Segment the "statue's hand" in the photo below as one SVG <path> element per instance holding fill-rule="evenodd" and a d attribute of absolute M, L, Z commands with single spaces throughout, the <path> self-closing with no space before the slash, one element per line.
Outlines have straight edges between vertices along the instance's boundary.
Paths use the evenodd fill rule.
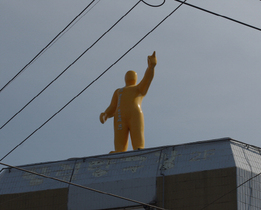
<path fill-rule="evenodd" d="M 101 113 L 100 116 L 100 121 L 103 125 L 106 121 L 107 119 L 108 118 L 106 113 Z"/>
<path fill-rule="evenodd" d="M 151 56 L 148 56 L 148 66 L 153 67 L 155 67 L 157 63 L 157 59 L 155 54 L 156 54 L 155 50 Z"/>

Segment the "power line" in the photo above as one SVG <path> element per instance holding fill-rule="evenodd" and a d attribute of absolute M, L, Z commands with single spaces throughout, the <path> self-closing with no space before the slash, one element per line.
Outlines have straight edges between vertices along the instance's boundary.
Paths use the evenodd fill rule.
<path fill-rule="evenodd" d="M 121 196 L 110 193 L 109 193 L 102 191 L 91 188 L 81 185 L 70 182 L 56 178 L 52 177 L 42 174 L 36 173 L 38 172 L 31 171 L 18 167 L 13 166 L 0 162 L 0 164 L 6 166 L 10 168 L 12 168 L 28 173 L 32 174 L 45 178 L 53 180 L 64 183 L 78 187 L 84 189 L 92 191 L 97 193 L 104 194 L 109 196 L 118 198 L 124 200 L 136 203 L 141 205 L 146 206 L 157 209 L 162 210 L 166 210 L 166 209 L 152 205 L 138 201 Z"/>
<path fill-rule="evenodd" d="M 4 124 L 0 127 L 0 130 L 4 127 L 15 117 L 27 106 L 43 92 L 56 80 L 67 70 L 80 58 L 78 58 L 71 64 L 60 74 L 51 82 L 41 91 L 23 107 L 16 113 Z M 213 12 L 199 7 L 185 2 L 183 3 L 186 5 L 214 15 L 224 18 L 229 20 L 246 26 L 257 30 L 261 31 L 261 29 L 257 27 L 247 24 L 231 18 Z M 149 6 L 153 7 L 157 7 L 162 6 L 165 2 L 165 0 L 161 4 L 157 5 L 152 5 L 147 3 L 143 0 L 141 0 L 143 3 Z M 94 44 L 83 53 L 80 57 L 84 54 L 94 45 L 109 31 L 111 30 L 111 28 L 103 34 Z M 48 47 L 52 43 L 54 39 L 47 45 Z M 179 0 L 178 0 L 174 0 L 181 3 L 183 2 Z M 83 12 L 82 10 L 82 12 L 76 17 L 80 16 Z M 69 24 L 68 26 L 65 28 L 68 28 Z M 94 5 L 95 6 L 98 2 Z M 90 5 L 86 6 L 89 7 Z M 84 12 L 86 9 L 85 7 Z M 60 33 L 56 36 L 57 37 Z M 46 47 L 43 49 L 48 48 Z M 76 19 L 75 17 L 74 21 Z M 79 21 L 78 19 L 77 23 Z M 71 21 L 70 25 L 72 23 Z M 63 32 L 65 30 L 64 28 Z M 8 85 L 7 83 L 6 87 Z M 0 91 L 1 93 L 1 91 L 3 88 Z"/>
<path fill-rule="evenodd" d="M 148 3 L 143 0 L 141 0 L 143 3 L 151 7 L 159 7 L 163 5 L 163 3 L 164 5 L 166 0 L 162 0 L 164 1 L 160 4 L 158 5 L 153 5 Z"/>
<path fill-rule="evenodd" d="M 235 188 L 226 193 L 210 203 L 209 204 L 205 206 L 201 209 L 199 210 L 202 210 L 208 207 L 213 204 L 217 201 L 224 197 L 232 192 L 236 190 L 240 187 L 242 186 L 253 179 L 261 175 L 261 173 L 260 173 L 256 175 L 247 180 L 239 185 Z"/>
<path fill-rule="evenodd" d="M 0 164 L 7 167 L 16 169 L 22 171 L 39 176 L 57 181 L 65 183 L 71 185 L 81 188 L 85 189 L 99 193 L 125 200 L 137 203 L 143 205 L 151 207 L 158 209 L 165 210 L 162 208 L 158 207 L 148 204 L 137 201 L 120 196 L 109 193 L 108 193 L 91 188 L 73 183 L 71 182 L 69 182 L 56 178 L 41 174 L 31 171 L 25 170 L 27 169 L 21 169 L 23 168 L 13 166 L 0 162 Z M 227 195 L 236 190 L 253 179 L 261 175 L 261 172 L 260 172 L 239 185 L 235 188 L 226 193 L 215 200 L 202 208 L 199 210 L 202 210 L 208 207 Z M 3 170 L 2 168 L 1 172 Z"/>
<path fill-rule="evenodd" d="M 251 28 L 257 30 L 261 31 L 261 28 L 256 27 L 240 21 L 234 19 L 223 15 L 221 15 L 217 13 L 210 11 L 194 5 L 187 3 L 183 3 L 186 5 L 200 10 L 211 14 L 219 17 L 224 18 L 226 19 L 237 23 Z M 183 1 L 178 0 L 174 0 L 181 3 Z"/>
<path fill-rule="evenodd" d="M 64 31 L 64 33 L 51 44 L 48 48 L 49 48 L 55 43 L 67 32 L 73 27 L 75 26 L 73 25 L 75 25 L 87 14 L 102 0 L 98 0 L 93 6 L 88 9 L 90 10 L 88 10 L 80 17 L 76 20 L 75 21 L 69 28 L 68 27 L 66 31 Z"/>
<path fill-rule="evenodd" d="M 61 76 L 73 65 L 88 51 L 98 42 L 111 30 L 125 17 L 142 1 L 139 1 L 126 13 L 117 21 L 101 36 L 89 47 L 79 56 L 69 65 L 54 79 L 47 85 L 36 95 L 26 104 L 17 112 L 7 121 L 0 127 L 0 130 L 4 127 L 13 119 L 21 112 L 32 102 L 39 96 L 54 82 Z"/>
<path fill-rule="evenodd" d="M 116 64 L 124 57 L 133 49 L 140 43 L 151 33 L 158 27 L 175 12 L 187 1 L 185 0 L 184 1 L 170 13 L 161 21 L 151 30 L 144 36 L 135 44 L 128 50 L 110 66 L 104 71 L 94 80 L 90 83 L 79 93 L 75 96 L 68 102 L 59 110 L 54 114 L 40 126 L 35 130 L 20 143 L 16 146 L 3 157 L 0 161 L 1 161 L 4 159 L 16 149 L 21 145 L 35 133 L 39 130 L 47 123 L 59 113 L 73 101 L 78 97 L 94 83 L 99 79 Z M 137 5 L 140 1 L 136 4 Z"/>
<path fill-rule="evenodd" d="M 4 90 L 13 80 L 17 77 L 27 68 L 37 59 L 50 47 L 51 47 L 54 42 L 58 40 L 58 37 L 61 37 L 61 34 L 65 32 L 72 24 L 78 18 L 86 11 L 95 0 L 93 0 L 90 4 L 81 11 L 68 25 L 53 38 L 38 54 L 32 59 L 10 80 L 0 89 L 0 92 Z"/>
<path fill-rule="evenodd" d="M 128 14 L 142 1 L 139 1 L 126 13 L 107 31 L 98 39 L 86 50 L 72 63 L 59 75 L 50 83 L 39 93 L 30 101 L 19 111 L 8 121 L 0 128 L 4 127 L 8 122 L 9 122 L 18 114 L 27 106 L 36 98 L 46 89 L 56 80 L 68 69 L 82 57 L 89 49 L 93 46 L 109 31 L 116 25 Z M 102 76 L 105 72 L 102 74 L 95 80 L 91 83 L 83 90 L 66 104 L 57 112 L 53 115 L 39 127 L 35 130 L 20 143 L 16 146 L 3 157 L 0 161 L 1 161 L 5 158 L 21 145 L 35 133 L 39 130 L 54 117 L 67 106 L 76 98 L 83 92 L 91 85 Z"/>

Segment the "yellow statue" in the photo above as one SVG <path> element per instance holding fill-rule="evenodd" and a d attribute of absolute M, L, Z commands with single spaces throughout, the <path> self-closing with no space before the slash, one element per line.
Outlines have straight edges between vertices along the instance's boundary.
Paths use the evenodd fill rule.
<path fill-rule="evenodd" d="M 154 76 L 154 69 L 157 63 L 157 59 L 154 51 L 152 55 L 148 57 L 148 67 L 143 78 L 140 83 L 136 86 L 137 78 L 137 73 L 134 71 L 128 71 L 125 76 L 125 80 L 126 86 L 122 88 L 117 89 L 114 93 L 110 104 L 108 108 L 104 112 L 100 114 L 100 120 L 102 124 L 109 118 L 114 117 L 114 141 L 115 151 L 109 153 L 122 152 L 127 151 L 128 145 L 128 140 L 129 132 L 131 137 L 132 145 L 134 150 L 143 149 L 145 144 L 144 135 L 144 122 L 143 113 L 141 107 L 143 97 L 145 96 L 148 90 Z"/>

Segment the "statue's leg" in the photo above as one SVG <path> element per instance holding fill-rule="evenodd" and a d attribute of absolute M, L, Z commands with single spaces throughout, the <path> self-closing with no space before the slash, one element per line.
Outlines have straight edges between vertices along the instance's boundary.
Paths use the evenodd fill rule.
<path fill-rule="evenodd" d="M 129 129 L 125 122 L 121 122 L 121 124 L 120 128 L 118 123 L 114 123 L 114 140 L 115 152 L 122 152 L 127 151 L 128 147 L 128 139 Z"/>
<path fill-rule="evenodd" d="M 144 129 L 144 121 L 142 113 L 141 115 L 137 116 L 137 117 L 132 119 L 130 123 L 130 133 L 132 144 L 134 150 L 141 149 L 143 149 L 145 146 Z"/>

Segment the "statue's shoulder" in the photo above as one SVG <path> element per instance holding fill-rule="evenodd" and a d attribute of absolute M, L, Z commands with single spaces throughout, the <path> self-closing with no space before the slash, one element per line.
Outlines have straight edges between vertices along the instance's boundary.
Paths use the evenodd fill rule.
<path fill-rule="evenodd" d="M 119 88 L 115 91 L 118 93 L 122 93 L 124 89 L 124 87 L 120 88 Z"/>
<path fill-rule="evenodd" d="M 113 95 L 116 96 L 118 96 L 120 93 L 121 92 L 123 91 L 123 88 L 119 88 L 115 90 Z"/>

